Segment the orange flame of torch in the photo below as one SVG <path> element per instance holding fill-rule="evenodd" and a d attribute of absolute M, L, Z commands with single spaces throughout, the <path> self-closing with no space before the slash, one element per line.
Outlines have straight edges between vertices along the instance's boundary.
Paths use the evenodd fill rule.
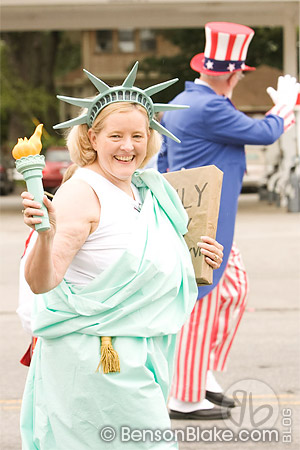
<path fill-rule="evenodd" d="M 42 148 L 41 138 L 43 126 L 43 124 L 39 124 L 36 128 L 33 134 L 28 140 L 25 136 L 25 139 L 19 138 L 17 143 L 12 150 L 12 154 L 15 159 L 19 159 L 26 156 L 39 154 Z"/>

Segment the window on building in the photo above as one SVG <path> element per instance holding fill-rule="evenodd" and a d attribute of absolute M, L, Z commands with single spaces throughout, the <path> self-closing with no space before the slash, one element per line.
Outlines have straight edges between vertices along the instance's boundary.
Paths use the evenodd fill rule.
<path fill-rule="evenodd" d="M 118 31 L 118 39 L 119 49 L 121 52 L 128 53 L 133 52 L 136 50 L 134 29 L 122 29 Z"/>
<path fill-rule="evenodd" d="M 155 35 L 154 31 L 153 31 L 149 29 L 142 29 L 144 30 L 140 30 L 140 50 L 143 51 L 148 51 L 155 50 L 156 48 L 156 42 Z"/>
<path fill-rule="evenodd" d="M 97 31 L 96 32 L 96 39 L 97 49 L 101 51 L 102 52 L 112 52 L 113 46 L 113 30 L 99 30 Z"/>

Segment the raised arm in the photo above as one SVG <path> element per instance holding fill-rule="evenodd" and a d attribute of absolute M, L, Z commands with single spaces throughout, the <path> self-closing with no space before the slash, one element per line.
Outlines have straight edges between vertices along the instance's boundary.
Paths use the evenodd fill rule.
<path fill-rule="evenodd" d="M 212 142 L 224 144 L 251 145 L 269 145 L 279 138 L 284 131 L 284 121 L 280 116 L 271 114 L 261 119 L 254 119 L 239 111 L 232 107 L 231 101 L 220 96 L 216 96 L 213 100 L 208 103 L 202 113 L 201 122 L 201 126 L 205 129 L 205 133 L 209 135 Z"/>

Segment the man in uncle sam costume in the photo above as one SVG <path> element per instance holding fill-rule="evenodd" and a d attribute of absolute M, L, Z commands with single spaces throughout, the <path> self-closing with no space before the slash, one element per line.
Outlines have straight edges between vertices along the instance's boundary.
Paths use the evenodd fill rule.
<path fill-rule="evenodd" d="M 233 23 L 213 22 L 205 25 L 206 40 L 205 51 L 194 56 L 190 63 L 193 70 L 201 74 L 194 82 L 186 81 L 185 90 L 170 103 L 190 105 L 189 109 L 184 112 L 174 111 L 172 117 L 167 111 L 160 122 L 180 139 L 181 143 L 174 143 L 166 137 L 158 161 L 158 167 L 161 172 L 168 170 L 174 171 L 215 164 L 224 174 L 216 241 L 224 245 L 224 259 L 220 268 L 214 272 L 214 281 L 212 285 L 201 288 L 198 293 L 198 300 L 189 319 L 182 329 L 178 338 L 175 372 L 169 405 L 171 418 L 192 419 L 214 419 L 222 417 L 222 408 L 214 406 L 233 407 L 235 403 L 229 398 L 224 396 L 222 389 L 215 379 L 212 371 L 224 371 L 228 355 L 245 308 L 248 289 L 248 281 L 240 253 L 233 240 L 238 200 L 246 167 L 244 144 L 268 145 L 277 140 L 294 122 L 294 115 L 293 111 L 299 86 L 295 79 L 288 75 L 279 78 L 277 91 L 272 88 L 267 89 L 275 105 L 262 120 L 252 119 L 236 109 L 230 100 L 234 88 L 242 77 L 242 72 L 256 70 L 246 65 L 247 50 L 254 33 L 252 29 L 246 26 Z"/>

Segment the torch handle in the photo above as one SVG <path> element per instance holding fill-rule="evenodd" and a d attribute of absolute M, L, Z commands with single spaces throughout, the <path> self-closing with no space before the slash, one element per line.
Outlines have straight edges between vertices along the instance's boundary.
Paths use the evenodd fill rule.
<path fill-rule="evenodd" d="M 44 190 L 42 180 L 42 172 L 45 165 L 45 156 L 38 154 L 34 155 L 29 155 L 16 160 L 16 168 L 18 172 L 22 174 L 26 183 L 28 192 L 30 192 L 33 196 L 35 201 L 39 202 L 42 206 L 43 216 L 34 216 L 41 218 L 42 222 L 35 225 L 35 231 L 45 231 L 50 229 L 50 225 L 49 220 L 48 213 L 47 209 L 43 203 Z"/>
<path fill-rule="evenodd" d="M 50 229 L 50 225 L 49 221 L 48 212 L 46 207 L 43 202 L 44 191 L 41 176 L 38 176 L 34 177 L 28 177 L 26 180 L 27 190 L 34 196 L 34 200 L 40 203 L 42 206 L 41 208 L 44 213 L 43 217 L 39 216 L 35 216 L 33 217 L 38 217 L 42 219 L 42 222 L 35 225 L 35 230 L 38 231 L 45 231 L 49 229 Z"/>

